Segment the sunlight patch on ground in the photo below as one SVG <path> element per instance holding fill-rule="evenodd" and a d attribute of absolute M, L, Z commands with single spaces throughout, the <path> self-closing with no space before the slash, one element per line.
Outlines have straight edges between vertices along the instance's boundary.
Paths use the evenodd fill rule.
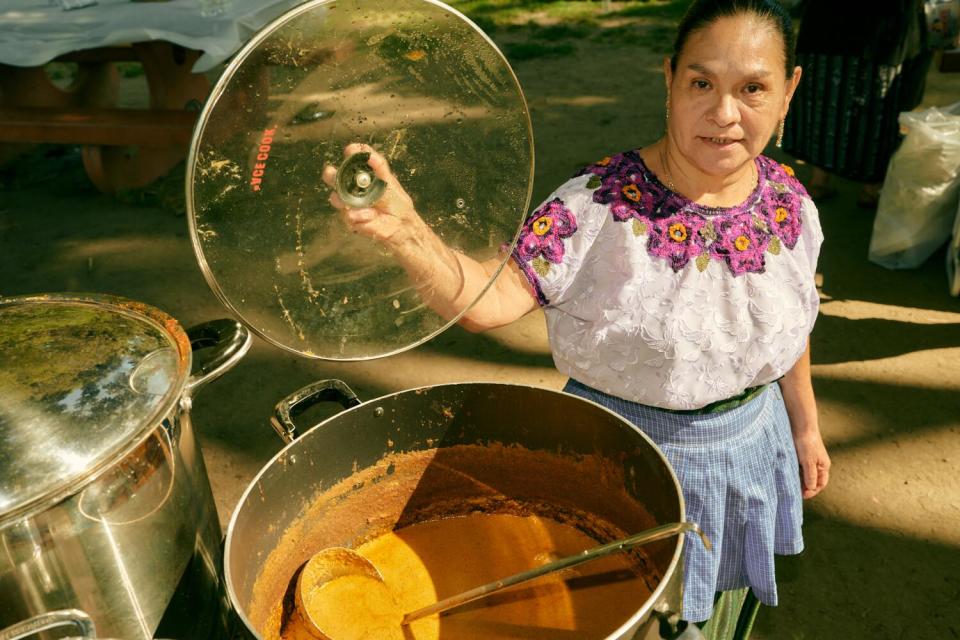
<path fill-rule="evenodd" d="M 390 366 L 385 366 L 378 360 L 350 363 L 350 381 L 363 381 L 366 385 L 391 389 L 408 389 L 424 386 L 463 382 L 493 382 L 534 386 L 560 390 L 567 379 L 553 367 L 525 366 L 425 351 L 413 350 L 390 358 Z"/>
<path fill-rule="evenodd" d="M 916 351 L 889 358 L 872 360 L 867 363 L 856 361 L 833 364 L 814 365 L 812 369 L 814 378 L 874 384 L 894 384 L 899 387 L 951 392 L 960 391 L 960 347 Z"/>
<path fill-rule="evenodd" d="M 952 312 L 892 305 L 856 300 L 830 300 L 822 303 L 820 308 L 822 314 L 851 319 L 875 318 L 927 324 L 948 323 L 955 323 L 960 322 L 960 312 Z M 960 330 L 958 330 L 958 343 L 960 343 Z"/>
<path fill-rule="evenodd" d="M 843 520 L 855 525 L 875 528 L 960 547 L 960 475 L 956 471 L 958 463 L 956 444 L 960 429 L 954 426 L 910 435 L 899 435 L 894 439 L 832 454 L 833 465 L 831 485 L 808 506 L 822 515 Z"/>
<path fill-rule="evenodd" d="M 182 249 L 182 240 L 175 238 L 160 238 L 145 236 L 127 236 L 114 238 L 88 239 L 77 241 L 72 240 L 61 243 L 60 258 L 69 260 L 74 259 L 99 258 L 111 256 L 121 257 L 125 260 L 132 260 L 140 263 L 145 256 L 164 257 L 179 254 Z"/>
<path fill-rule="evenodd" d="M 548 97 L 542 102 L 547 105 L 557 105 L 585 107 L 607 104 L 612 104 L 618 102 L 617 99 L 607 96 L 599 96 L 586 95 L 582 96 L 568 97 L 558 96 Z"/>

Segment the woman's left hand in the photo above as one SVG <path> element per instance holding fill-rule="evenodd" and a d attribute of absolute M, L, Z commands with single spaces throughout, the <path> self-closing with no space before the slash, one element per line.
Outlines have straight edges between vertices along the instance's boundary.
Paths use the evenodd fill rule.
<path fill-rule="evenodd" d="M 819 429 L 808 429 L 794 435 L 794 441 L 800 467 L 802 488 L 802 495 L 804 499 L 812 498 L 825 488 L 829 481 L 831 462 L 822 438 Z"/>

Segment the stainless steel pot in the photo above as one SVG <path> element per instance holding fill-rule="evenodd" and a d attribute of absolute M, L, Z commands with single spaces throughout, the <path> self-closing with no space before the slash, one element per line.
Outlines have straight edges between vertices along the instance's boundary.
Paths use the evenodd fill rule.
<path fill-rule="evenodd" d="M 592 514 L 628 532 L 682 519 L 685 507 L 677 479 L 659 449 L 638 429 L 607 409 L 570 395 L 533 387 L 480 383 L 452 384 L 404 391 L 363 403 L 340 381 L 321 381 L 294 394 L 279 404 L 274 425 L 289 444 L 260 471 L 239 502 L 228 528 L 225 550 L 225 582 L 234 608 L 252 638 L 265 638 L 269 605 L 284 598 L 285 579 L 271 579 L 277 560 L 284 564 L 287 577 L 321 547 L 352 544 L 374 529 L 394 529 L 442 514 L 448 516 L 475 497 L 457 478 L 481 476 L 482 493 L 488 498 Z M 636 604 L 636 609 L 609 638 L 676 638 L 696 630 L 680 620 L 683 538 L 655 542 L 645 550 L 658 578 L 650 598 Z M 549 483 L 503 461 L 503 449 L 599 458 L 609 473 L 605 491 L 571 474 Z M 370 500 L 369 487 L 400 482 L 401 470 L 382 463 L 398 452 L 427 452 L 432 461 L 412 478 L 402 500 Z M 337 400 L 347 409 L 295 438 L 296 428 L 291 416 L 322 400 Z M 480 445 L 490 449 L 480 468 L 442 478 L 456 463 L 446 454 L 459 445 Z M 318 506 L 318 497 L 343 481 L 347 489 L 330 502 L 338 507 Z"/>
<path fill-rule="evenodd" d="M 220 580 L 221 530 L 204 463 L 192 429 L 189 410 L 196 391 L 232 367 L 247 351 L 252 340 L 247 330 L 234 321 L 215 321 L 184 331 L 174 319 L 146 305 L 106 296 L 49 295 L 0 299 L 0 619 L 0 639 L 73 635 L 143 639 L 159 636 L 178 638 L 216 638 L 226 633 L 228 610 Z"/>

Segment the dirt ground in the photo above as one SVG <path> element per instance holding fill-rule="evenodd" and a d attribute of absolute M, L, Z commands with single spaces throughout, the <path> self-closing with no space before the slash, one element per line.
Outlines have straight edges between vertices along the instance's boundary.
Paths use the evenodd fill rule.
<path fill-rule="evenodd" d="M 781 606 L 761 612 L 754 637 L 761 640 L 857 638 L 884 639 L 960 638 L 960 300 L 948 296 L 941 251 L 917 270 L 889 272 L 865 260 L 874 213 L 855 207 L 856 186 L 845 182 L 838 198 L 822 203 L 821 216 L 826 238 L 821 261 L 823 307 L 813 338 L 814 375 L 823 431 L 834 463 L 831 485 L 806 505 L 806 552 L 780 563 Z M 157 196 L 168 184 L 121 199 L 96 193 L 84 176 L 77 149 L 45 146 L 0 172 L 0 292 L 4 295 L 68 291 L 106 292 L 150 303 L 188 325 L 228 315 L 205 284 L 191 249 L 186 219 L 178 207 Z M 225 524 L 251 478 L 282 446 L 267 422 L 276 401 L 313 380 L 332 377 L 346 380 L 363 400 L 422 385 L 462 381 L 506 381 L 560 389 L 565 379 L 552 367 L 541 314 L 536 313 L 506 329 L 475 336 L 455 327 L 420 348 L 383 361 L 343 364 L 304 360 L 258 340 L 249 355 L 229 374 L 198 394 L 193 410 L 221 520 Z M 603 155 L 649 143 L 661 135 L 664 94 L 658 53 L 585 41 L 574 56 L 524 59 L 514 65 L 529 102 L 536 136 L 537 163 L 534 200 L 538 201 L 579 166 Z M 931 72 L 927 104 L 945 104 L 960 98 L 960 75 Z"/>

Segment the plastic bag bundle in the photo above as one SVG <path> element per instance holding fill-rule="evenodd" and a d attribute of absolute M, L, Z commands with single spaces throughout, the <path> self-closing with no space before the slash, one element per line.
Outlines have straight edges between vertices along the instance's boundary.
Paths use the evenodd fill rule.
<path fill-rule="evenodd" d="M 868 254 L 871 261 L 890 269 L 916 268 L 950 238 L 956 216 L 960 183 L 960 101 L 947 107 L 937 107 L 915 112 L 904 112 L 899 115 L 899 123 L 908 130 L 906 137 L 891 159 L 886 178 L 881 191 Z"/>

